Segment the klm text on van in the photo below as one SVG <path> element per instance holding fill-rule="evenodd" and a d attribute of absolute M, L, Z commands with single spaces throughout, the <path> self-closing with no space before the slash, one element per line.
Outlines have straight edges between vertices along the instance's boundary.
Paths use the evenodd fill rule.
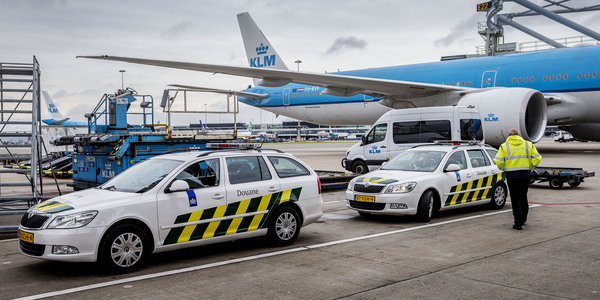
<path fill-rule="evenodd" d="M 381 153 L 381 149 L 377 149 L 377 146 L 373 146 L 372 149 L 369 149 L 369 154 L 379 154 Z"/>
<path fill-rule="evenodd" d="M 494 115 L 496 114 L 490 113 L 489 113 L 487 117 L 484 118 L 484 121 L 489 122 L 498 122 L 499 120 L 499 118 Z"/>

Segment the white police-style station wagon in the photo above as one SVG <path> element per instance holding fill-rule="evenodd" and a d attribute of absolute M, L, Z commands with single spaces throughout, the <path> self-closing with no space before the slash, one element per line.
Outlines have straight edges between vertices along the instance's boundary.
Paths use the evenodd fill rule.
<path fill-rule="evenodd" d="M 279 150 L 253 150 L 213 151 L 198 151 L 157 156 L 131 167 L 99 187 L 57 197 L 30 208 L 23 217 L 19 229 L 20 251 L 27 256 L 51 260 L 75 262 L 90 262 L 99 261 L 110 270 L 116 272 L 128 272 L 139 268 L 151 253 L 187 247 L 266 235 L 277 245 L 288 245 L 296 241 L 301 227 L 315 222 L 322 214 L 321 186 L 317 174 L 308 166 L 293 156 Z M 240 147 L 240 144 L 223 144 L 227 147 Z"/>
<path fill-rule="evenodd" d="M 351 180 L 346 193 L 347 207 L 357 211 L 362 215 L 380 214 L 399 215 L 416 215 L 418 220 L 426 222 L 430 221 L 434 211 L 484 204 L 489 204 L 492 208 L 499 209 L 505 205 L 507 194 L 507 187 L 504 174 L 492 161 L 498 150 L 491 147 L 473 143 L 439 143 L 417 146 L 400 154 L 385 164 L 378 170 L 362 175 Z"/>

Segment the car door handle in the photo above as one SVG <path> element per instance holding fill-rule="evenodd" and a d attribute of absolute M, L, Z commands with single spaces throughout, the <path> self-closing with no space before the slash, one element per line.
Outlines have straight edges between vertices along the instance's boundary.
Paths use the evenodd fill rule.
<path fill-rule="evenodd" d="M 276 192 L 279 190 L 275 187 L 269 187 L 268 190 L 270 192 Z"/>
<path fill-rule="evenodd" d="M 380 148 L 388 148 L 385 146 L 380 146 Z"/>
<path fill-rule="evenodd" d="M 216 200 L 219 200 L 224 198 L 224 195 L 220 194 L 214 194 L 212 198 Z"/>

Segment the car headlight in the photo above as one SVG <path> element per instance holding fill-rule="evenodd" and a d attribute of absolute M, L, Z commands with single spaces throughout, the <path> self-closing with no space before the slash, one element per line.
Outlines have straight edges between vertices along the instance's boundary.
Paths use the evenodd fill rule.
<path fill-rule="evenodd" d="M 406 193 L 410 192 L 416 187 L 417 183 L 415 182 L 408 182 L 404 183 L 391 185 L 386 189 L 385 193 Z"/>
<path fill-rule="evenodd" d="M 348 190 L 353 191 L 354 189 L 354 181 L 350 181 L 347 187 Z"/>
<path fill-rule="evenodd" d="M 92 221 L 98 213 L 98 211 L 87 211 L 83 212 L 67 215 L 56 216 L 48 226 L 49 229 L 62 229 L 83 227 Z"/>

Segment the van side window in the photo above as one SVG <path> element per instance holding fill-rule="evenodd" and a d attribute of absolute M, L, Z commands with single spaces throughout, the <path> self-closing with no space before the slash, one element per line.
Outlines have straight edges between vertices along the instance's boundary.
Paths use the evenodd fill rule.
<path fill-rule="evenodd" d="M 410 143 L 423 143 L 432 142 L 436 140 L 451 140 L 451 124 L 449 120 L 433 120 L 431 121 L 418 121 L 396 122 L 393 123 L 393 139 L 395 144 Z"/>
<path fill-rule="evenodd" d="M 485 154 L 480 150 L 469 150 L 467 151 L 469 158 L 469 159 L 473 168 L 477 168 L 487 166 L 491 165 L 490 164 L 490 162 Z"/>
<path fill-rule="evenodd" d="M 387 124 L 385 123 L 383 124 L 379 124 L 373 127 L 373 128 L 368 134 L 365 139 L 366 143 L 364 144 L 369 144 L 384 141 L 386 136 L 387 128 Z"/>
<path fill-rule="evenodd" d="M 479 141 L 483 140 L 483 133 L 480 119 L 461 119 L 460 124 L 461 140 L 479 140 Z"/>

